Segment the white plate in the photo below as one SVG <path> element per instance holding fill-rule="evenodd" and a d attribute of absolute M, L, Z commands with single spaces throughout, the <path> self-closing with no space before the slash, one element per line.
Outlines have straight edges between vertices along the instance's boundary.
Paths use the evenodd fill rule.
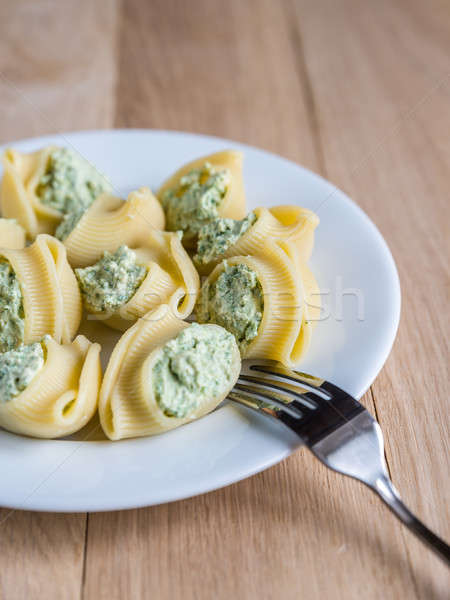
<path fill-rule="evenodd" d="M 144 130 L 86 131 L 33 139 L 11 144 L 20 151 L 31 151 L 49 144 L 72 145 L 111 178 L 116 189 L 122 195 L 142 185 L 148 185 L 154 189 L 179 166 L 193 158 L 226 148 L 241 148 L 245 154 L 244 176 L 249 208 L 296 203 L 316 211 L 321 218 L 311 265 L 322 291 L 329 291 L 321 298 L 329 315 L 318 324 L 310 350 L 301 369 L 332 381 L 359 397 L 366 391 L 384 364 L 395 338 L 400 312 L 400 288 L 396 268 L 386 243 L 369 218 L 344 194 L 322 178 L 295 164 L 270 153 L 227 140 L 184 133 Z M 245 478 L 282 460 L 301 445 L 294 435 L 277 424 L 237 407 L 228 405 L 201 420 L 161 436 L 116 442 L 64 440 L 48 441 L 31 439 L 0 431 L 0 505 L 23 509 L 53 511 L 97 511 L 129 508 L 168 502 L 213 490 Z M 113 339 L 115 334 L 105 334 L 106 344 Z"/>

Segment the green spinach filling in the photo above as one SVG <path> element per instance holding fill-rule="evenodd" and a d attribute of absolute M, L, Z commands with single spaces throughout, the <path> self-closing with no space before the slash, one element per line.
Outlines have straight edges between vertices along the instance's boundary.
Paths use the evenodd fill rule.
<path fill-rule="evenodd" d="M 64 214 L 82 209 L 86 210 L 92 203 L 98 195 L 104 192 L 111 191 L 111 185 L 97 169 L 77 152 L 63 147 L 54 149 L 50 155 L 46 170 L 39 182 L 36 192 L 42 203 Z"/>
<path fill-rule="evenodd" d="M 36 190 L 37 195 L 43 204 L 60 212 L 64 217 L 55 234 L 60 240 L 64 240 L 74 228 L 86 210 L 99 195 L 104 192 L 111 192 L 112 187 L 108 180 L 91 164 L 78 153 L 70 149 L 62 147 L 54 149 L 50 154 L 46 170 L 40 180 Z"/>
<path fill-rule="evenodd" d="M 92 266 L 75 270 L 79 285 L 85 305 L 89 311 L 96 313 L 115 311 L 129 301 L 141 285 L 147 274 L 147 268 L 138 264 L 136 254 L 126 246 L 120 246 L 115 253 L 105 252 L 101 260 Z"/>
<path fill-rule="evenodd" d="M 8 402 L 25 390 L 44 365 L 44 352 L 41 342 L 28 345 L 24 345 L 12 350 L 0 354 L 0 403 L 4 403 Z"/>
<path fill-rule="evenodd" d="M 202 226 L 219 216 L 218 210 L 230 184 L 230 173 L 228 169 L 221 170 L 214 167 L 207 161 L 201 168 L 192 170 L 181 178 L 175 187 L 165 191 L 161 199 L 166 215 L 167 229 L 171 231 L 182 230 L 188 239 L 197 236 Z"/>
<path fill-rule="evenodd" d="M 237 220 L 221 218 L 216 219 L 205 225 L 200 229 L 197 244 L 197 253 L 194 258 L 199 264 L 206 264 L 218 258 L 240 239 L 244 233 L 256 222 L 256 216 L 252 211 L 243 220 Z"/>
<path fill-rule="evenodd" d="M 197 308 L 197 317 L 200 323 L 215 323 L 222 326 L 234 335 L 241 351 L 245 350 L 249 343 L 257 336 L 259 327 L 263 316 L 264 305 L 262 288 L 255 271 L 243 263 L 230 266 L 223 260 L 224 268 L 215 281 L 211 282 L 207 280 L 202 287 Z"/>
<path fill-rule="evenodd" d="M 19 281 L 12 267 L 8 261 L 0 259 L 0 352 L 5 352 L 14 348 L 23 342 L 25 322 L 24 319 L 23 297 Z"/>
<path fill-rule="evenodd" d="M 153 367 L 151 375 L 151 382 L 156 400 L 161 409 L 167 416 L 181 418 L 189 416 L 205 402 L 218 397 L 225 391 L 232 377 L 233 358 L 235 350 L 235 342 L 232 335 L 222 328 L 213 328 L 193 323 L 185 329 L 172 340 L 166 343 L 160 351 L 160 355 Z"/>
<path fill-rule="evenodd" d="M 55 237 L 61 241 L 64 241 L 75 228 L 78 223 L 84 214 L 86 209 L 81 208 L 67 214 L 66 214 L 58 226 L 55 231 Z"/>

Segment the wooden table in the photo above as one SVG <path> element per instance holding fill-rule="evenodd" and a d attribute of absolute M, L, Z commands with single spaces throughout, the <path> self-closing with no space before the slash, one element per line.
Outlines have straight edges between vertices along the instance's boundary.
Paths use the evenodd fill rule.
<path fill-rule="evenodd" d="M 253 144 L 281 154 L 319 172 L 350 194 L 378 225 L 393 252 L 400 273 L 403 301 L 400 331 L 389 361 L 363 401 L 380 421 L 387 438 L 387 458 L 392 476 L 408 504 L 443 536 L 450 537 L 449 501 L 448 298 L 448 239 L 450 159 L 449 68 L 450 6 L 447 0 L 317 0 L 252 0 L 54 1 L 21 0 L 0 3 L 0 137 L 2 142 L 46 133 L 87 128 L 134 127 L 165 128 L 214 134 Z M 154 508 L 102 514 L 38 514 L 16 511 L 0 527 L 0 598 L 95 599 L 155 598 L 192 600 L 227 599 L 423 599 L 448 597 L 448 573 L 438 560 L 420 545 L 363 486 L 328 471 L 302 450 L 281 464 L 246 481 L 197 498 Z"/>

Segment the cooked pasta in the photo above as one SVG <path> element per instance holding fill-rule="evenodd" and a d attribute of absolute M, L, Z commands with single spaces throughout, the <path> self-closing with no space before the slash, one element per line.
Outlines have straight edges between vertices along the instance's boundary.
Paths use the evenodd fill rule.
<path fill-rule="evenodd" d="M 238 378 L 240 367 L 239 351 L 233 337 L 222 328 L 214 325 L 188 324 L 175 317 L 169 306 L 165 305 L 142 318 L 121 337 L 112 355 L 104 377 L 100 395 L 99 408 L 100 420 L 105 433 L 112 440 L 156 434 L 164 432 L 199 418 L 214 409 L 226 396 Z M 192 365 L 186 374 L 183 365 Z"/>
<path fill-rule="evenodd" d="M 83 427 L 92 417 L 96 410 L 101 379 L 100 354 L 100 344 L 93 344 L 83 336 L 78 336 L 72 343 L 61 345 L 48 336 L 40 342 L 14 350 L 0 356 L 0 380 L 4 387 L 11 383 L 12 394 L 0 398 L 0 426 L 12 432 L 40 438 L 56 438 L 74 433 Z M 24 353 L 28 362 L 20 362 L 20 353 Z M 23 371 L 27 369 L 31 370 L 30 376 L 25 377 Z M 23 379 L 22 385 L 17 388 L 16 383 L 19 378 Z M 12 385 L 11 370 L 14 371 L 14 385 Z"/>
<path fill-rule="evenodd" d="M 263 208 L 257 208 L 242 221 L 218 219 L 203 227 L 200 233 L 194 262 L 201 274 L 209 274 L 220 261 L 235 256 L 256 256 L 264 250 L 268 240 L 275 241 L 282 246 L 284 242 L 289 242 L 302 262 L 309 261 L 314 241 L 314 231 L 319 221 L 318 217 L 310 210 L 295 206 L 277 206 L 269 209 Z"/>
<path fill-rule="evenodd" d="M 26 241 L 26 235 L 25 231 L 15 220 L 0 218 L 0 248 L 19 249 L 25 247 Z"/>
<path fill-rule="evenodd" d="M 223 151 L 197 159 L 185 165 L 175 172 L 158 190 L 157 195 L 165 210 L 168 229 L 172 231 L 184 230 L 183 242 L 186 247 L 194 247 L 200 227 L 211 220 L 218 217 L 238 219 L 245 217 L 245 197 L 242 174 L 242 153 L 234 151 Z"/>
<path fill-rule="evenodd" d="M 113 254 L 108 255 L 94 266 L 76 270 L 87 310 L 111 327 L 124 331 L 128 328 L 139 318 L 162 304 L 169 304 L 173 313 L 181 319 L 188 317 L 194 309 L 199 287 L 199 277 L 177 234 L 157 230 L 149 227 L 145 244 L 131 250 L 123 246 Z M 134 286 L 130 278 L 136 272 L 140 274 Z"/>
<path fill-rule="evenodd" d="M 84 157 L 67 148 L 51 146 L 28 154 L 9 149 L 3 155 L 4 172 L 0 189 L 0 281 L 0 426 L 14 433 L 53 439 L 81 430 L 97 410 L 103 430 L 110 440 L 159 434 L 202 417 L 217 407 L 237 382 L 242 358 L 273 359 L 291 367 L 297 364 L 307 350 L 320 311 L 319 290 L 308 265 L 319 219 L 312 211 L 295 206 L 259 207 L 247 214 L 240 152 L 225 151 L 201 157 L 181 167 L 163 183 L 155 196 L 147 186 L 131 192 L 126 200 L 113 195 L 110 183 Z M 78 334 L 83 304 L 90 320 L 97 320 L 123 333 L 113 351 L 103 379 L 100 364 L 100 345 Z M 185 322 L 195 309 L 196 324 Z M 108 331 L 94 324 L 95 336 Z M 200 274 L 208 276 L 200 290 Z"/>
<path fill-rule="evenodd" d="M 77 152 L 70 149 L 50 146 L 29 154 L 10 149 L 6 150 L 3 156 L 4 171 L 0 191 L 0 209 L 3 217 L 16 219 L 25 230 L 29 238 L 33 239 L 40 233 L 52 233 L 65 214 L 84 211 L 101 192 L 111 191 L 111 185 L 100 172 Z"/>
<path fill-rule="evenodd" d="M 158 201 L 148 188 L 143 187 L 138 190 L 130 193 L 127 200 L 104 194 L 98 197 L 75 224 L 73 228 L 63 240 L 70 264 L 74 267 L 86 267 L 100 260 L 105 251 L 113 252 L 121 245 L 125 245 L 131 248 L 145 244 L 153 228 L 164 229 L 164 213 Z"/>
<path fill-rule="evenodd" d="M 39 341 L 45 335 L 50 335 L 58 342 L 69 343 L 77 332 L 81 318 L 81 298 L 75 276 L 67 260 L 66 251 L 62 243 L 49 235 L 41 234 L 31 246 L 21 249 L 0 249 L 0 264 L 7 264 L 11 271 L 10 278 L 18 281 L 17 301 L 23 314 L 17 318 L 23 318 L 22 333 L 16 342 L 27 344 Z"/>
<path fill-rule="evenodd" d="M 308 268 L 301 263 L 294 261 L 297 257 L 295 248 L 286 242 L 288 250 L 292 253 L 292 257 L 275 242 L 266 241 L 265 250 L 256 256 L 242 256 L 232 257 L 217 265 L 202 286 L 197 307 L 197 318 L 200 323 L 214 322 L 225 327 L 235 335 L 244 358 L 256 358 L 277 360 L 289 366 L 297 363 L 304 354 L 310 341 L 313 322 L 312 308 L 309 303 L 317 289 L 315 280 Z"/>

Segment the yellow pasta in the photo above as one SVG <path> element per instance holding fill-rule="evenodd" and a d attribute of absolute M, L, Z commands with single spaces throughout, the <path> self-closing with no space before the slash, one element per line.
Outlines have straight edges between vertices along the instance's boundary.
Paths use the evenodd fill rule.
<path fill-rule="evenodd" d="M 307 264 L 314 244 L 314 232 L 320 220 L 312 211 L 295 206 L 258 207 L 247 219 L 241 152 L 224 151 L 201 157 L 181 167 L 164 182 L 155 196 L 146 186 L 130 193 L 126 201 L 111 194 L 111 186 L 81 155 L 51 146 L 28 154 L 9 149 L 3 155 L 4 172 L 0 187 L 0 271 L 2 290 L 2 377 L 0 391 L 0 426 L 12 432 L 42 438 L 58 438 L 82 429 L 98 409 L 101 426 L 110 440 L 159 434 L 201 417 L 217 407 L 238 380 L 242 358 L 273 359 L 291 367 L 297 365 L 308 348 L 320 313 L 319 288 Z M 100 346 L 77 334 L 82 315 L 82 288 L 86 311 L 108 326 L 124 332 L 112 354 L 103 381 L 100 364 Z M 197 305 L 197 325 L 185 323 Z M 199 252 L 192 261 L 187 252 L 194 249 L 200 235 Z M 201 291 L 199 273 L 208 276 Z M 214 255 L 233 240 L 237 240 L 220 255 Z M 231 315 L 230 322 L 221 321 L 221 315 Z M 84 274 L 71 268 L 89 268 Z M 34 242 L 26 248 L 26 237 Z"/>
<path fill-rule="evenodd" d="M 45 353 L 45 362 L 42 368 L 20 394 L 9 401 L 0 403 L 0 426 L 12 432 L 40 438 L 55 438 L 71 434 L 81 429 L 92 417 L 96 411 L 101 380 L 100 353 L 100 344 L 92 344 L 83 336 L 79 336 L 70 344 L 61 345 L 47 336 L 42 343 Z"/>
<path fill-rule="evenodd" d="M 199 158 L 183 166 L 164 182 L 157 192 L 157 197 L 161 202 L 166 191 L 176 188 L 181 178 L 194 170 L 201 169 L 207 162 L 214 168 L 221 170 L 227 170 L 230 175 L 230 181 L 223 198 L 218 207 L 218 216 L 225 218 L 240 219 L 244 217 L 246 213 L 246 207 L 245 194 L 243 182 L 242 169 L 243 156 L 241 152 L 233 151 L 223 151 Z M 182 241 L 186 247 L 195 247 L 195 239 L 185 235 Z"/>
<path fill-rule="evenodd" d="M 0 218 L 0 248 L 17 249 L 24 248 L 26 243 L 26 234 L 24 229 L 14 220 Z"/>
<path fill-rule="evenodd" d="M 105 251 L 115 251 L 120 244 L 126 245 L 131 248 L 145 244 L 152 228 L 163 229 L 165 222 L 164 213 L 159 202 L 148 188 L 143 187 L 130 193 L 126 201 L 108 194 L 101 194 L 86 211 L 68 236 L 64 241 L 69 261 L 73 267 L 85 267 L 93 264 L 99 260 Z"/>
<path fill-rule="evenodd" d="M 112 440 L 157 434 L 174 428 L 201 417 L 215 408 L 226 396 L 238 378 L 240 367 L 239 349 L 233 341 L 232 372 L 226 386 L 217 397 L 213 397 L 199 406 L 186 417 L 167 416 L 156 401 L 154 391 L 150 383 L 152 370 L 161 348 L 169 341 L 175 338 L 188 324 L 177 318 L 166 304 L 142 318 L 121 337 L 112 355 L 104 377 L 100 394 L 99 407 L 100 420 L 105 433 Z"/>
<path fill-rule="evenodd" d="M 239 265 L 245 265 L 255 273 L 262 289 L 263 306 L 262 317 L 255 337 L 246 345 L 241 348 L 243 358 L 257 358 L 275 360 L 291 367 L 298 363 L 308 348 L 315 319 L 319 308 L 310 304 L 318 291 L 317 284 L 312 274 L 305 264 L 299 260 L 295 246 L 286 241 L 284 249 L 274 241 L 266 240 L 264 251 L 260 249 L 258 256 L 234 256 L 218 264 L 206 280 L 202 289 L 207 290 L 227 268 Z M 201 293 L 199 301 L 202 305 L 197 312 L 199 322 L 208 322 L 204 316 L 208 314 L 204 296 Z"/>
<path fill-rule="evenodd" d="M 95 167 L 76 150 L 65 147 L 50 146 L 28 154 L 9 149 L 3 155 L 4 173 L 0 190 L 0 208 L 4 217 L 16 219 L 24 228 L 29 238 L 33 239 L 40 233 L 53 234 L 57 226 L 65 215 L 81 214 L 101 192 L 111 192 L 111 184 Z"/>
<path fill-rule="evenodd" d="M 281 205 L 266 209 L 259 209 L 255 210 L 258 220 L 254 227 L 260 228 L 259 234 L 262 238 L 266 236 L 279 241 L 289 241 L 294 247 L 301 261 L 306 262 L 310 259 L 314 242 L 314 232 L 319 223 L 319 218 L 314 212 L 308 209 L 291 205 Z M 257 223 L 261 221 L 260 225 Z"/>
<path fill-rule="evenodd" d="M 196 266 L 200 273 L 206 275 L 210 273 L 215 266 L 224 259 L 234 256 L 256 256 L 264 251 L 268 240 L 276 241 L 282 248 L 287 241 L 302 263 L 309 261 L 314 242 L 314 232 L 319 222 L 319 218 L 310 210 L 295 206 L 276 206 L 269 209 L 263 208 L 256 208 L 254 212 L 256 220 L 240 238 L 215 260 L 205 264 L 195 261 Z"/>
<path fill-rule="evenodd" d="M 61 219 L 61 213 L 41 203 L 36 191 L 40 179 L 45 172 L 47 163 L 53 147 L 48 147 L 41 150 L 27 154 L 11 149 L 6 150 L 2 158 L 4 172 L 0 189 L 0 211 L 5 218 L 14 219 L 24 228 L 29 238 L 33 239 L 40 233 L 52 233 L 55 227 Z"/>
<path fill-rule="evenodd" d="M 108 313 L 97 312 L 87 306 L 87 310 L 110 327 L 123 331 L 130 327 L 136 320 L 163 304 L 168 304 L 173 314 L 179 318 L 184 319 L 190 315 L 194 309 L 200 284 L 198 274 L 191 260 L 183 247 L 177 234 L 157 230 L 149 226 L 144 245 L 132 250 L 136 255 L 138 264 L 146 267 L 147 275 L 131 299 L 118 309 Z"/>
<path fill-rule="evenodd" d="M 67 260 L 66 251 L 62 243 L 49 235 L 41 234 L 31 246 L 21 249 L 0 249 L 0 258 L 8 261 L 11 265 L 19 282 L 23 298 L 23 304 L 25 324 L 23 343 L 28 344 L 41 340 L 43 336 L 48 334 L 58 342 L 69 343 L 77 332 L 81 319 L 82 306 L 80 294 L 75 276 Z"/>

